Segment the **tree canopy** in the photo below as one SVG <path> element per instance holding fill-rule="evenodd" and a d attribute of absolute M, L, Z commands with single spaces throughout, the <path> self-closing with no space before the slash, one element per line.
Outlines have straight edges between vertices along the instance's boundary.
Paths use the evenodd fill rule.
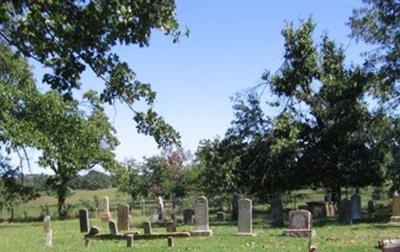
<path fill-rule="evenodd" d="M 43 82 L 49 84 L 51 88 L 63 94 L 63 98 L 70 99 L 74 96 L 72 90 L 82 87 L 81 79 L 82 73 L 88 68 L 95 73 L 104 85 L 103 90 L 100 95 L 100 101 L 111 104 L 117 101 L 123 101 L 134 113 L 134 119 L 137 124 L 137 130 L 141 133 L 148 134 L 154 137 L 159 146 L 163 146 L 179 142 L 179 134 L 158 115 L 152 108 L 156 95 L 149 85 L 136 79 L 134 71 L 113 52 L 112 48 L 118 44 L 135 44 L 141 47 L 149 44 L 151 32 L 155 29 L 161 30 L 168 35 L 172 35 L 175 42 L 179 37 L 180 33 L 178 24 L 175 18 L 175 5 L 173 0 L 141 1 L 63 1 L 47 0 L 45 1 L 3 1 L 0 7 L 0 36 L 5 42 L 14 47 L 26 57 L 34 59 L 46 67 L 50 68 L 52 72 L 43 76 Z M 133 107 L 140 101 L 144 101 L 149 107 L 143 111 L 139 111 Z"/>

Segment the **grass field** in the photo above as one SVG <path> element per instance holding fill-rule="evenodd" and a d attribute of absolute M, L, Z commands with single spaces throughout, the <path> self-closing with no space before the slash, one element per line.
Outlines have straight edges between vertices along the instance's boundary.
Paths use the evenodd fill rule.
<path fill-rule="evenodd" d="M 0 223 L 0 252 L 7 251 L 125 251 L 134 249 L 136 251 L 167 251 L 167 240 L 135 241 L 134 248 L 128 249 L 125 241 L 93 241 L 89 249 L 84 246 L 83 236 L 79 231 L 79 224 L 77 219 L 63 221 L 52 221 L 53 237 L 53 248 L 49 249 L 44 248 L 44 235 L 42 223 L 38 222 L 22 223 Z M 215 222 L 215 210 L 210 210 L 211 228 L 214 232 L 213 237 L 202 238 L 174 239 L 175 246 L 172 250 L 179 251 L 284 251 L 307 251 L 309 240 L 305 238 L 287 238 L 282 236 L 283 228 L 271 228 L 266 224 L 269 220 L 267 213 L 268 207 L 264 204 L 257 204 L 254 210 L 253 230 L 257 233 L 257 237 L 239 237 L 232 235 L 236 232 L 237 224 L 232 222 L 221 223 Z M 314 219 L 313 224 L 317 234 L 311 242 L 318 247 L 318 251 L 380 251 L 374 248 L 378 239 L 391 239 L 400 237 L 400 226 L 388 224 L 391 208 L 391 199 L 384 192 L 382 199 L 378 201 L 378 208 L 375 215 L 369 216 L 366 210 L 367 202 L 371 197 L 372 189 L 361 191 L 363 214 L 364 219 L 362 223 L 350 225 L 342 225 L 331 219 L 320 220 Z M 77 204 L 83 200 L 92 201 L 94 196 L 101 198 L 106 195 L 110 197 L 111 202 L 129 202 L 128 195 L 119 193 L 114 189 L 93 191 L 76 191 L 68 200 L 68 204 Z M 29 214 L 40 214 L 40 206 L 46 204 L 51 205 L 56 203 L 56 198 L 49 196 L 45 196 L 21 206 L 17 211 L 29 211 Z M 287 207 L 303 204 L 307 201 L 321 201 L 323 197 L 323 191 L 303 190 L 295 193 L 304 195 L 303 199 L 287 203 Z M 141 226 L 144 221 L 149 219 L 151 214 L 143 215 L 140 209 L 133 209 L 133 226 L 134 230 L 142 232 Z M 95 218 L 91 218 L 91 225 L 98 225 L 104 232 L 108 232 L 108 227 Z M 192 230 L 192 226 L 179 226 L 177 231 Z M 166 228 L 152 228 L 156 232 L 163 232 Z M 114 211 L 113 216 L 117 216 Z"/>
<path fill-rule="evenodd" d="M 166 239 L 154 240 L 143 240 L 135 241 L 134 248 L 127 249 L 125 241 L 92 241 L 90 248 L 84 246 L 83 236 L 79 231 L 79 225 L 78 220 L 70 220 L 66 221 L 52 221 L 53 237 L 53 249 L 44 249 L 44 233 L 41 223 L 0 224 L 0 251 L 108 251 L 167 251 L 167 243 Z M 211 228 L 215 234 L 211 237 L 182 239 L 174 238 L 174 251 L 273 251 L 307 251 L 309 240 L 305 238 L 288 238 L 282 236 L 283 229 L 265 228 L 262 219 L 258 218 L 254 221 L 254 231 L 258 233 L 256 237 L 238 237 L 233 235 L 236 231 L 236 223 L 211 223 Z M 311 241 L 318 247 L 319 251 L 379 251 L 374 248 L 378 239 L 398 238 L 400 227 L 382 223 L 368 223 L 348 225 L 340 225 L 336 223 L 326 223 L 314 227 L 318 235 Z M 91 223 L 100 226 L 103 230 L 107 230 L 106 226 L 96 219 L 91 219 Z M 140 224 L 143 219 L 135 218 L 136 231 L 141 231 Z M 180 226 L 177 230 L 190 230 L 191 226 Z M 155 232 L 162 232 L 164 228 L 153 228 Z"/>

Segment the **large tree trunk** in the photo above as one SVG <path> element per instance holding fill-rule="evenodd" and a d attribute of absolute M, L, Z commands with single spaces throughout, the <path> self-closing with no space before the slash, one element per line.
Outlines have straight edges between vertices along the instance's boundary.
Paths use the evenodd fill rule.
<path fill-rule="evenodd" d="M 66 202 L 67 192 L 67 188 L 64 182 L 59 186 L 59 187 L 57 191 L 58 201 L 58 215 L 60 220 L 66 219 L 68 216 L 68 214 Z"/>

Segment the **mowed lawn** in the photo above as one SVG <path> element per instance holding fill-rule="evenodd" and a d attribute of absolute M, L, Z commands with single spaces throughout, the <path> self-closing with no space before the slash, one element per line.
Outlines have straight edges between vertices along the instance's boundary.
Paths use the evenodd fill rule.
<path fill-rule="evenodd" d="M 84 246 L 83 236 L 79 231 L 79 223 L 77 219 L 64 221 L 52 220 L 53 238 L 53 248 L 49 249 L 44 247 L 45 238 L 42 223 L 38 222 L 22 223 L 0 223 L 0 252 L 29 251 L 158 251 L 168 251 L 167 240 L 163 239 L 157 240 L 136 240 L 133 248 L 126 248 L 126 241 L 92 241 L 90 248 Z M 289 238 L 282 236 L 284 228 L 271 228 L 265 224 L 269 221 L 267 204 L 255 205 L 253 228 L 257 235 L 256 237 L 239 237 L 234 235 L 237 229 L 237 224 L 233 222 L 215 223 L 215 209 L 210 209 L 210 226 L 214 233 L 212 237 L 181 239 L 175 238 L 173 251 L 307 251 L 310 239 L 304 238 Z M 342 225 L 333 220 L 322 220 L 314 219 L 313 224 L 317 234 L 311 241 L 318 247 L 318 251 L 380 251 L 374 247 L 379 239 L 389 239 L 400 238 L 400 226 L 387 224 L 391 213 L 391 198 L 384 192 L 372 219 L 368 217 L 367 208 L 367 201 L 371 198 L 372 190 L 361 190 L 363 214 L 364 219 L 362 223 L 350 225 Z M 95 195 L 100 199 L 106 195 L 110 197 L 111 202 L 130 202 L 128 195 L 118 193 L 115 188 L 95 191 L 77 191 L 67 200 L 72 205 L 84 200 L 92 201 Z M 57 203 L 53 196 L 45 196 L 21 206 L 19 212 L 24 210 L 35 216 L 40 213 L 40 205 Z M 304 190 L 295 192 L 305 196 L 295 202 L 285 205 L 289 208 L 303 204 L 307 201 L 321 201 L 323 197 L 323 191 Z M 133 230 L 142 232 L 141 223 L 150 218 L 151 211 L 147 212 L 147 217 L 143 216 L 140 209 L 133 209 Z M 108 232 L 108 227 L 95 218 L 90 218 L 91 224 L 99 226 L 103 232 Z M 186 231 L 191 230 L 192 226 L 179 226 L 177 231 Z M 154 232 L 164 232 L 165 228 L 153 228 Z M 115 210 L 112 215 L 116 217 Z M 182 219 L 181 212 L 178 217 Z"/>
<path fill-rule="evenodd" d="M 53 237 L 53 248 L 47 250 L 44 246 L 44 235 L 42 223 L 0 224 L 0 251 L 65 251 L 168 251 L 166 239 L 134 241 L 134 248 L 126 248 L 126 241 L 92 241 L 89 249 L 84 246 L 83 236 L 79 231 L 79 220 L 70 220 L 66 221 L 52 221 Z M 214 232 L 214 236 L 200 238 L 174 239 L 173 251 L 299 251 L 306 251 L 310 241 L 306 238 L 289 238 L 282 236 L 283 229 L 277 228 L 264 228 L 261 222 L 256 222 L 254 227 L 257 237 L 239 237 L 234 235 L 236 228 L 235 223 L 227 223 L 223 224 L 211 223 L 211 228 Z M 317 235 L 312 241 L 318 247 L 318 251 L 380 251 L 374 248 L 378 239 L 396 238 L 400 236 L 400 226 L 395 226 L 383 223 L 367 223 L 349 225 L 330 224 L 315 228 Z M 91 219 L 92 224 L 96 224 L 106 231 L 106 226 L 96 219 Z M 180 226 L 177 230 L 190 230 L 191 226 Z M 165 228 L 154 228 L 153 231 L 162 232 Z M 136 227 L 136 231 L 142 232 L 141 227 Z"/>

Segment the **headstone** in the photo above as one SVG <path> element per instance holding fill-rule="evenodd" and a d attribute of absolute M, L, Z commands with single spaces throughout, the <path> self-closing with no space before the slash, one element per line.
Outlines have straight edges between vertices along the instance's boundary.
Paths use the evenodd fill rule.
<path fill-rule="evenodd" d="M 343 223 L 350 224 L 352 223 L 352 219 L 351 204 L 349 200 L 347 199 L 343 199 L 339 204 L 339 221 Z"/>
<path fill-rule="evenodd" d="M 191 209 L 184 209 L 183 212 L 184 224 L 189 225 L 193 224 L 193 210 Z"/>
<path fill-rule="evenodd" d="M 196 199 L 194 203 L 195 219 L 195 226 L 193 231 L 191 232 L 192 236 L 208 236 L 212 235 L 212 231 L 209 228 L 209 217 L 208 200 L 205 196 L 201 196 Z"/>
<path fill-rule="evenodd" d="M 110 207 L 109 203 L 109 199 L 107 196 L 103 198 L 103 210 L 101 214 L 101 221 L 106 223 L 110 221 L 111 219 Z"/>
<path fill-rule="evenodd" d="M 166 231 L 169 232 L 176 232 L 176 226 L 174 222 L 172 221 L 167 221 L 166 224 Z"/>
<path fill-rule="evenodd" d="M 128 234 L 127 237 L 127 247 L 132 247 L 134 242 L 134 238 L 133 234 Z"/>
<path fill-rule="evenodd" d="M 44 231 L 45 233 L 49 231 L 50 229 L 51 231 L 51 217 L 49 216 L 45 216 L 43 220 L 43 225 Z"/>
<path fill-rule="evenodd" d="M 150 221 L 146 221 L 143 223 L 144 233 L 145 234 L 151 234 L 152 232 L 151 222 Z"/>
<path fill-rule="evenodd" d="M 393 210 L 391 218 L 391 222 L 398 223 L 400 223 L 400 196 L 396 193 L 393 198 Z"/>
<path fill-rule="evenodd" d="M 52 235 L 53 233 L 51 227 L 51 217 L 49 216 L 45 216 L 43 221 L 43 225 L 45 234 L 45 246 L 48 247 L 52 247 Z"/>
<path fill-rule="evenodd" d="M 253 236 L 255 235 L 252 230 L 252 202 L 250 199 L 244 198 L 239 201 L 238 226 L 238 230 L 237 235 Z"/>
<path fill-rule="evenodd" d="M 173 247 L 174 245 L 173 241 L 173 237 L 168 237 L 167 239 L 168 243 L 168 247 Z"/>
<path fill-rule="evenodd" d="M 289 229 L 288 229 L 284 231 L 284 235 L 290 237 L 310 237 L 315 235 L 315 231 L 311 229 L 311 212 L 307 210 L 297 209 L 295 210 L 291 210 L 289 213 Z"/>
<path fill-rule="evenodd" d="M 129 205 L 125 204 L 119 204 L 117 212 L 118 212 L 118 230 L 121 231 L 130 231 L 130 222 L 129 209 Z"/>
<path fill-rule="evenodd" d="M 89 231 L 89 235 L 95 235 L 100 233 L 100 229 L 96 226 L 91 226 Z"/>
<path fill-rule="evenodd" d="M 357 221 L 361 220 L 361 198 L 359 194 L 353 194 L 351 198 L 351 205 L 352 219 L 353 221 Z"/>
<path fill-rule="evenodd" d="M 88 247 L 86 248 L 90 247 L 90 240 L 91 239 L 87 238 L 85 240 L 85 247 Z"/>
<path fill-rule="evenodd" d="M 399 252 L 400 250 L 400 240 L 396 239 L 393 239 L 389 240 L 379 240 L 378 243 L 378 248 L 382 249 L 383 252 Z"/>
<path fill-rule="evenodd" d="M 80 232 L 85 233 L 89 232 L 89 226 L 90 228 L 89 221 L 89 214 L 87 209 L 80 209 L 79 212 L 80 230 Z"/>
<path fill-rule="evenodd" d="M 114 220 L 110 220 L 109 222 L 109 226 L 110 232 L 112 235 L 117 235 L 119 234 L 116 222 Z"/>
<path fill-rule="evenodd" d="M 368 203 L 368 213 L 371 215 L 375 210 L 375 201 L 371 200 L 369 200 Z"/>
<path fill-rule="evenodd" d="M 271 222 L 271 226 L 274 227 L 281 227 L 284 225 L 283 208 L 282 200 L 277 198 L 270 201 L 271 209 L 271 211 L 270 212 L 272 221 Z"/>
<path fill-rule="evenodd" d="M 158 220 L 164 220 L 164 205 L 163 200 L 161 196 L 159 196 L 158 199 Z"/>
<path fill-rule="evenodd" d="M 326 216 L 329 217 L 335 217 L 337 213 L 337 203 L 335 202 L 325 202 L 325 208 Z"/>
<path fill-rule="evenodd" d="M 327 214 L 326 215 L 325 207 L 325 203 L 323 202 L 318 202 L 314 201 L 312 202 L 307 202 L 308 209 L 312 214 L 313 217 L 318 218 L 325 218 Z"/>
<path fill-rule="evenodd" d="M 233 221 L 237 220 L 238 218 L 238 211 L 239 199 L 239 195 L 236 193 L 234 193 L 232 197 L 231 206 L 232 204 L 232 215 L 231 217 Z"/>
<path fill-rule="evenodd" d="M 219 222 L 224 222 L 225 220 L 225 213 L 222 211 L 218 211 L 216 214 L 216 220 Z"/>

